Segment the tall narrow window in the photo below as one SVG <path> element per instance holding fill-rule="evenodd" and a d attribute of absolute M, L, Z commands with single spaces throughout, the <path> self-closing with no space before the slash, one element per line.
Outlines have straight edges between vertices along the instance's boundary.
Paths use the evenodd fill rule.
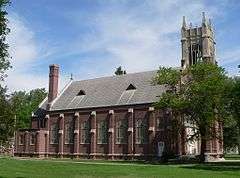
<path fill-rule="evenodd" d="M 34 145 L 35 143 L 35 137 L 36 137 L 35 133 L 31 133 L 30 138 L 30 145 Z"/>
<path fill-rule="evenodd" d="M 52 124 L 50 128 L 50 143 L 53 144 L 57 144 L 58 142 L 58 134 L 59 128 L 57 123 L 53 124 Z"/>
<path fill-rule="evenodd" d="M 25 139 L 24 134 L 20 134 L 22 135 L 19 135 L 19 145 L 24 145 L 24 137 Z"/>
<path fill-rule="evenodd" d="M 162 114 L 157 117 L 156 118 L 156 127 L 158 131 L 159 129 L 159 131 L 164 129 L 164 124 L 166 124 L 166 122 L 164 122 L 164 118 Z"/>
<path fill-rule="evenodd" d="M 65 125 L 65 144 L 70 144 L 74 143 L 74 122 L 72 121 L 68 121 L 70 122 L 66 122 Z"/>
<path fill-rule="evenodd" d="M 105 120 L 98 123 L 98 132 L 97 130 L 98 136 L 98 144 L 106 144 L 107 142 L 107 123 Z"/>
<path fill-rule="evenodd" d="M 84 144 L 89 144 L 90 142 L 90 123 L 87 119 L 87 121 L 84 121 L 81 125 L 81 143 Z"/>
<path fill-rule="evenodd" d="M 127 143 L 127 137 L 128 123 L 127 124 L 128 120 L 126 119 L 122 120 L 121 120 L 116 123 L 116 143 L 119 144 L 123 144 Z"/>
<path fill-rule="evenodd" d="M 143 120 L 139 119 L 138 121 L 137 119 L 136 126 L 136 143 L 139 144 L 144 144 L 148 142 L 148 133 L 147 120 L 145 119 Z"/>

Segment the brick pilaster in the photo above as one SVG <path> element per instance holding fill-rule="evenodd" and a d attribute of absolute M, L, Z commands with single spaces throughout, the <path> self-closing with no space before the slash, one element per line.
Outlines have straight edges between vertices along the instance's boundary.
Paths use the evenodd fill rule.
<path fill-rule="evenodd" d="M 134 149 L 134 142 L 135 144 L 134 139 L 135 138 L 134 135 L 135 132 L 134 129 L 135 131 L 134 126 L 135 126 L 134 123 L 134 113 L 133 108 L 129 108 L 128 111 L 128 134 L 129 132 L 128 136 L 129 134 L 128 143 L 128 154 L 130 154 L 134 155 L 135 150 Z"/>
<path fill-rule="evenodd" d="M 36 153 L 39 153 L 40 151 L 40 131 L 36 131 L 36 140 L 35 149 Z"/>
<path fill-rule="evenodd" d="M 63 156 L 63 152 L 64 140 L 64 114 L 60 114 L 59 119 L 60 119 L 59 124 L 59 152 L 58 152 L 61 158 Z"/>
<path fill-rule="evenodd" d="M 96 129 L 97 125 L 96 127 L 96 111 L 94 111 L 92 112 L 90 118 L 91 116 L 91 140 L 90 151 L 90 155 L 93 155 L 93 158 L 95 158 L 96 151 L 97 141 L 97 137 L 96 133 L 97 135 Z"/>
<path fill-rule="evenodd" d="M 46 144 L 45 141 L 45 134 L 46 130 L 38 130 L 36 133 L 36 145 L 35 143 L 36 147 L 36 152 L 38 153 L 39 157 L 45 156 L 43 155 L 46 153 L 45 150 L 46 145 L 44 144 Z"/>
<path fill-rule="evenodd" d="M 79 114 L 77 111 L 74 116 L 75 120 L 74 136 L 74 154 L 77 155 L 79 154 Z"/>
<path fill-rule="evenodd" d="M 46 139 L 46 144 L 45 142 L 46 146 L 46 150 L 45 148 L 46 154 L 47 158 L 48 157 L 49 147 L 49 141 L 50 137 L 49 139 L 50 124 L 50 116 L 48 115 L 46 115 L 45 118 L 47 120 L 46 124 L 47 123 L 45 135 Z"/>
<path fill-rule="evenodd" d="M 24 142 L 25 142 L 24 146 L 25 146 L 24 152 L 27 153 L 29 153 L 29 142 L 30 144 L 29 139 L 29 132 L 27 131 L 25 131 L 25 138 Z"/>
<path fill-rule="evenodd" d="M 108 147 L 109 152 L 107 152 L 111 155 L 113 156 L 110 158 L 114 159 L 114 158 L 113 154 L 114 156 L 115 139 L 115 134 L 114 129 L 115 131 L 114 127 L 115 129 L 115 123 L 114 110 L 109 110 L 109 124 L 108 122 L 109 127 L 108 131 L 109 135 L 108 140 L 108 145 L 109 149 Z"/>
<path fill-rule="evenodd" d="M 156 125 L 155 116 L 155 112 L 153 107 L 149 107 L 148 114 L 149 114 L 149 118 L 148 122 L 149 120 L 148 126 L 149 124 L 148 132 L 149 130 L 149 150 L 148 154 L 155 154 L 154 145 L 155 131 L 156 127 L 155 129 Z"/>
<path fill-rule="evenodd" d="M 19 136 L 19 132 L 17 131 L 15 131 L 14 136 L 14 154 L 13 157 L 15 154 L 16 153 L 20 152 L 19 151 L 19 141 L 18 140 Z"/>

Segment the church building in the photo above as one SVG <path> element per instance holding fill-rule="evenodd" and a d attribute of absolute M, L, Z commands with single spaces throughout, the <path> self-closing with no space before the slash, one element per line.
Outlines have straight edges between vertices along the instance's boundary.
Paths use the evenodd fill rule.
<path fill-rule="evenodd" d="M 167 85 L 154 85 L 152 81 L 158 71 L 150 71 L 78 81 L 71 80 L 60 93 L 58 90 L 59 74 L 59 66 L 55 64 L 50 65 L 49 80 L 49 89 L 48 96 L 39 106 L 32 116 L 30 129 L 21 129 L 16 133 L 15 144 L 15 156 L 62 157 L 118 159 L 144 159 L 161 157 L 165 153 L 171 154 L 176 156 L 187 155 L 195 155 L 199 154 L 200 148 L 200 141 L 190 142 L 186 141 L 187 136 L 192 130 L 185 129 L 181 134 L 173 134 L 171 121 L 173 117 L 170 110 L 166 109 L 160 110 L 154 107 L 154 103 L 158 101 L 160 95 L 168 90 Z M 182 55 L 181 64 L 182 69 L 194 64 L 199 60 L 207 60 L 215 63 L 215 46 L 213 29 L 209 19 L 208 21 L 203 13 L 202 25 L 198 27 L 187 26 L 184 16 L 181 32 Z M 207 143 L 207 152 L 212 155 L 219 156 L 223 154 L 223 144 L 221 139 L 213 139 Z M 218 124 L 218 130 L 223 129 Z"/>

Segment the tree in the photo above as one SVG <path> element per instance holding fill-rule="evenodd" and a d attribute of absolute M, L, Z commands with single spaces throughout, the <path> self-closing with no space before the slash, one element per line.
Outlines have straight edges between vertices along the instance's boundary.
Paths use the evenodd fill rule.
<path fill-rule="evenodd" d="M 6 17 L 8 13 L 6 12 L 5 7 L 10 4 L 9 0 L 1 0 L 0 3 L 0 79 L 2 80 L 4 79 L 6 75 L 4 75 L 5 71 L 9 69 L 12 66 L 10 66 L 8 48 L 9 47 L 7 43 L 6 42 L 6 37 L 10 30 L 7 26 L 8 20 Z"/>
<path fill-rule="evenodd" d="M 240 155 L 240 78 L 236 78 L 238 77 L 234 78 L 234 84 L 230 92 L 231 96 L 231 102 L 230 106 L 233 120 L 234 121 L 232 122 L 236 124 L 231 128 L 235 130 L 236 139 L 236 142 L 235 142 L 238 147 L 238 151 Z"/>
<path fill-rule="evenodd" d="M 225 151 L 227 152 L 233 148 L 236 148 L 238 145 L 238 141 L 239 133 L 236 121 L 232 116 L 231 114 L 228 121 L 224 123 L 223 132 L 224 148 Z"/>
<path fill-rule="evenodd" d="M 117 69 L 116 67 L 115 75 L 122 75 L 126 74 L 126 70 L 122 70 L 122 67 L 120 65 Z"/>
<path fill-rule="evenodd" d="M 7 17 L 7 13 L 5 9 L 6 6 L 9 5 L 9 0 L 1 0 L 0 3 L 0 81 L 3 81 L 6 75 L 5 76 L 6 69 L 7 71 L 10 67 L 8 48 L 8 44 L 6 42 L 6 37 L 10 30 L 7 26 L 8 21 L 6 15 Z M 6 92 L 6 88 L 0 85 L 0 143 L 1 145 L 8 141 L 8 138 L 13 135 L 14 125 L 14 119 L 12 116 L 11 108 L 8 102 Z"/>
<path fill-rule="evenodd" d="M 223 133 L 224 139 L 224 149 L 227 151 L 232 149 L 238 147 L 238 153 L 240 154 L 240 109 L 240 78 L 236 76 L 236 77 L 228 79 L 230 80 L 229 85 L 228 85 L 230 89 L 229 96 L 230 99 L 228 107 L 229 112 L 229 119 L 228 121 L 224 123 L 224 135 Z M 240 65 L 236 66 L 240 69 Z"/>
<path fill-rule="evenodd" d="M 17 124 L 17 128 L 25 128 L 29 126 L 30 121 L 32 112 L 36 110 L 38 107 L 38 106 L 47 95 L 47 93 L 44 88 L 40 88 L 42 89 L 36 89 L 32 90 L 29 92 L 21 91 L 15 92 L 11 95 L 10 102 L 12 106 L 13 111 L 16 116 Z"/>
<path fill-rule="evenodd" d="M 180 71 L 170 68 L 160 68 L 155 79 L 155 83 L 160 84 L 168 84 L 169 88 L 168 92 L 161 95 L 159 102 L 156 103 L 156 107 L 161 108 L 170 108 L 172 112 L 181 116 L 185 122 L 187 122 L 189 127 L 194 130 L 194 133 L 187 139 L 192 140 L 201 139 L 201 150 L 200 157 L 203 162 L 205 158 L 204 155 L 206 151 L 206 142 L 220 135 L 214 133 L 214 126 L 216 122 L 221 123 L 227 114 L 226 113 L 226 84 L 227 78 L 224 69 L 213 64 L 208 63 L 204 62 L 200 62 L 181 72 L 182 76 L 180 77 Z"/>
<path fill-rule="evenodd" d="M 6 94 L 6 88 L 4 88 L 0 87 L 0 123 L 0 145 L 4 145 L 4 144 L 9 141 L 7 140 L 13 136 L 15 123 L 14 117 L 11 106 L 7 99 Z"/>

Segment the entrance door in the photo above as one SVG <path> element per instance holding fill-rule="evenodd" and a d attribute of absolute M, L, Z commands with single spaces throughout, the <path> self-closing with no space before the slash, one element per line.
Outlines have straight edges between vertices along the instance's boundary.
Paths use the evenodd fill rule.
<path fill-rule="evenodd" d="M 162 156 L 164 149 L 164 142 L 158 142 L 158 157 L 162 157 Z"/>

